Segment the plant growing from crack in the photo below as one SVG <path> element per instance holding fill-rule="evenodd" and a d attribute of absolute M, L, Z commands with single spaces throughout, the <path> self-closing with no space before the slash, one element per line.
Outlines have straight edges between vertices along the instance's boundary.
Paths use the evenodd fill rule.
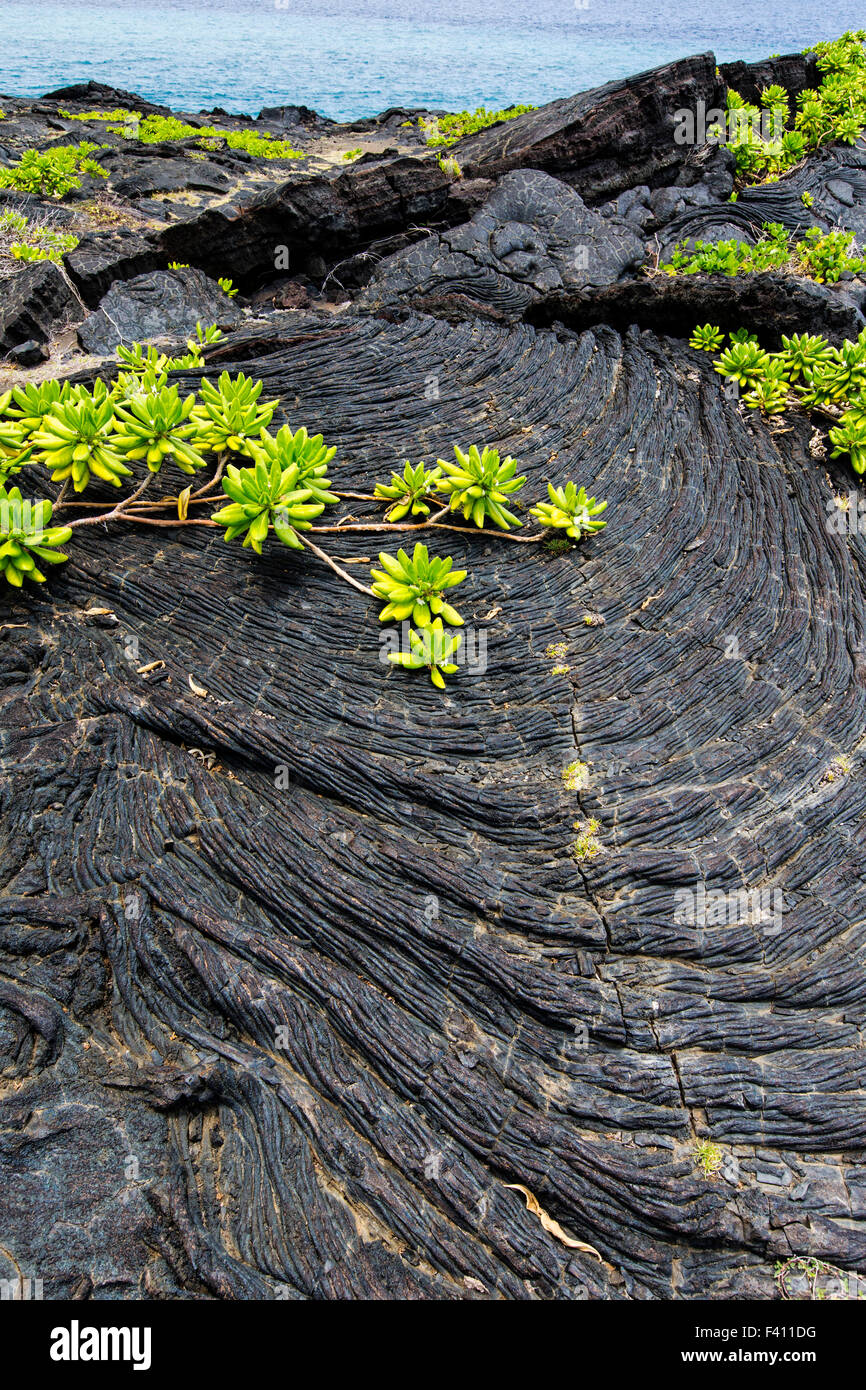
<path fill-rule="evenodd" d="M 591 817 L 585 823 L 574 821 L 574 827 L 579 833 L 571 848 L 572 857 L 580 862 L 590 860 L 602 852 L 602 845 L 598 837 L 598 832 L 601 828 L 600 823 L 596 818 Z"/>
<path fill-rule="evenodd" d="M 694 1148 L 694 1159 L 696 1164 L 701 1170 L 705 1177 L 711 1178 L 715 1176 L 721 1168 L 724 1157 L 723 1152 L 719 1145 L 710 1141 L 701 1141 Z"/>

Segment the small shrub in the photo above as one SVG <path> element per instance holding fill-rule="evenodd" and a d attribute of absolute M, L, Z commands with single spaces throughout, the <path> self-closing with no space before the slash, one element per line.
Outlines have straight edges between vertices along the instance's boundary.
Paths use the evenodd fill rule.
<path fill-rule="evenodd" d="M 465 453 L 455 445 L 456 465 L 441 459 L 436 461 L 445 474 L 437 483 L 437 489 L 450 495 L 450 510 L 462 508 L 464 519 L 471 519 L 478 528 L 483 527 L 488 518 L 498 527 L 507 531 L 513 526 L 520 527 L 522 522 L 505 506 L 507 496 L 523 487 L 526 477 L 515 477 L 516 463 L 510 456 L 501 462 L 498 451 L 486 446 L 481 454 L 474 444 Z"/>
<path fill-rule="evenodd" d="M 419 126 L 425 134 L 428 146 L 449 146 L 466 136 L 477 132 L 499 122 L 510 120 L 538 108 L 532 105 L 516 105 L 499 111 L 488 111 L 482 105 L 473 112 L 463 111 L 429 119 L 419 118 Z"/>
<path fill-rule="evenodd" d="M 80 187 L 82 174 L 105 178 L 108 172 L 89 156 L 99 147 L 87 142 L 74 146 L 54 146 L 42 152 L 32 149 L 24 151 L 19 160 L 9 168 L 0 168 L 0 188 L 10 188 L 44 197 L 61 198 L 70 191 Z"/>

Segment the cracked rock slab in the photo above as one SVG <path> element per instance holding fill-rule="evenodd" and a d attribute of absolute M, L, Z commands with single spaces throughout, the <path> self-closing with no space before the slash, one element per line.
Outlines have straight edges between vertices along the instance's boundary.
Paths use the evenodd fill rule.
<path fill-rule="evenodd" d="M 609 284 L 642 264 L 646 251 L 635 230 L 619 219 L 606 218 L 587 208 L 576 191 L 539 170 L 521 170 L 505 175 L 474 216 L 464 225 L 429 237 L 381 262 L 360 301 L 374 308 L 407 304 L 422 308 L 434 306 L 437 313 L 475 314 L 507 320 L 516 318 L 543 294 Z"/>

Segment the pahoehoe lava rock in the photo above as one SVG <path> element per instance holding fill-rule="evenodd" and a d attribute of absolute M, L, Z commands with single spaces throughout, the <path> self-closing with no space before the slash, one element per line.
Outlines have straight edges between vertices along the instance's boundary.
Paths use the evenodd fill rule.
<path fill-rule="evenodd" d="M 654 187 L 670 181 L 690 164 L 693 148 L 674 141 L 676 111 L 695 111 L 702 100 L 707 110 L 724 105 L 725 86 L 717 74 L 714 54 L 701 54 L 570 97 L 559 99 L 531 112 L 463 139 L 453 149 L 466 175 L 491 177 L 518 167 L 540 168 L 575 187 L 587 202 L 600 203 L 639 183 Z"/>
<path fill-rule="evenodd" d="M 186 267 L 171 271 L 155 271 L 112 286 L 102 300 L 98 310 L 84 321 L 79 330 L 79 339 L 86 352 L 107 356 L 113 353 L 117 346 L 160 337 L 180 338 L 195 331 L 197 323 L 232 326 L 240 319 L 240 311 L 228 296 L 200 270 Z"/>
<path fill-rule="evenodd" d="M 569 294 L 560 292 L 541 296 L 525 307 L 523 318 L 538 328 L 560 323 L 573 331 L 604 323 L 622 330 L 634 325 L 683 338 L 689 336 L 697 323 L 711 322 L 729 334 L 745 327 L 756 334 L 768 349 L 780 350 L 782 336 L 794 333 L 822 333 L 833 344 L 855 339 L 866 324 L 861 305 L 863 294 L 851 297 L 841 286 L 829 287 L 798 276 L 769 273 L 730 277 L 719 274 L 696 277 L 658 275 Z"/>
<path fill-rule="evenodd" d="M 44 344 L 58 330 L 79 320 L 84 312 L 81 302 L 59 267 L 49 260 L 28 265 L 5 279 L 0 279 L 0 356 L 5 356 L 14 348 L 29 340 Z"/>
<path fill-rule="evenodd" d="M 381 663 L 373 608 L 325 569 L 275 548 L 259 560 L 204 530 L 84 534 L 50 591 L 4 599 L 0 637 L 0 795 L 6 831 L 0 846 L 0 1226 L 19 1267 L 45 1271 L 45 1297 L 695 1298 L 774 1295 L 773 1262 L 795 1253 L 861 1269 L 866 1255 L 866 1110 L 862 1062 L 865 783 L 857 768 L 866 711 L 864 541 L 823 524 L 847 473 L 811 459 L 806 426 L 775 434 L 725 401 L 709 362 L 681 345 L 603 328 L 566 341 L 524 326 L 294 316 L 294 326 L 236 334 L 213 364 L 255 371 L 298 421 L 337 443 L 336 484 L 365 489 L 402 457 L 435 458 L 455 441 L 486 440 L 517 455 L 534 498 L 548 475 L 573 476 L 610 501 L 608 530 L 564 558 L 476 534 L 449 533 L 448 548 L 470 571 L 463 611 L 487 636 L 486 670 L 463 671 L 444 696 Z M 780 891 L 784 930 L 679 924 L 673 895 L 696 884 Z M 563 1228 L 601 1253 L 575 1253 L 545 1231 L 508 1182 L 525 1184 Z M 692 1156 L 697 1139 L 712 1138 L 738 1166 L 708 1181 Z M 573 822 L 598 819 L 601 854 L 575 862 Z M 583 790 L 567 791 L 562 770 L 577 758 L 589 767 Z M 546 646 L 566 642 L 568 672 L 554 675 Z M 156 682 L 138 669 L 163 660 Z"/>
<path fill-rule="evenodd" d="M 360 299 L 374 308 L 407 303 L 424 309 L 434 304 L 440 316 L 473 314 L 512 320 L 544 293 L 608 284 L 641 265 L 647 252 L 631 226 L 588 210 L 577 192 L 539 170 L 520 170 L 504 176 L 473 218 L 455 229 L 436 234 L 382 261 Z"/>

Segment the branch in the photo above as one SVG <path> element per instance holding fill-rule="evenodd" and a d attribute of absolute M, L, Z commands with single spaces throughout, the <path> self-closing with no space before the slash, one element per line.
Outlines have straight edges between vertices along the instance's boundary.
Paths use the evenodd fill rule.
<path fill-rule="evenodd" d="M 219 455 L 217 467 L 213 476 L 205 485 L 198 489 L 190 495 L 189 502 L 203 497 L 213 488 L 218 484 L 222 477 L 228 457 L 228 452 L 225 451 Z"/>
<path fill-rule="evenodd" d="M 372 590 L 357 581 L 330 557 L 309 539 L 306 533 L 296 532 L 302 543 L 314 553 L 352 587 L 366 596 L 375 597 Z"/>
<path fill-rule="evenodd" d="M 145 478 L 128 498 L 123 499 L 110 511 L 101 515 L 93 517 L 84 517 L 72 520 L 69 524 L 71 528 L 119 519 L 123 519 L 126 510 L 150 485 L 156 475 L 149 471 Z"/>

